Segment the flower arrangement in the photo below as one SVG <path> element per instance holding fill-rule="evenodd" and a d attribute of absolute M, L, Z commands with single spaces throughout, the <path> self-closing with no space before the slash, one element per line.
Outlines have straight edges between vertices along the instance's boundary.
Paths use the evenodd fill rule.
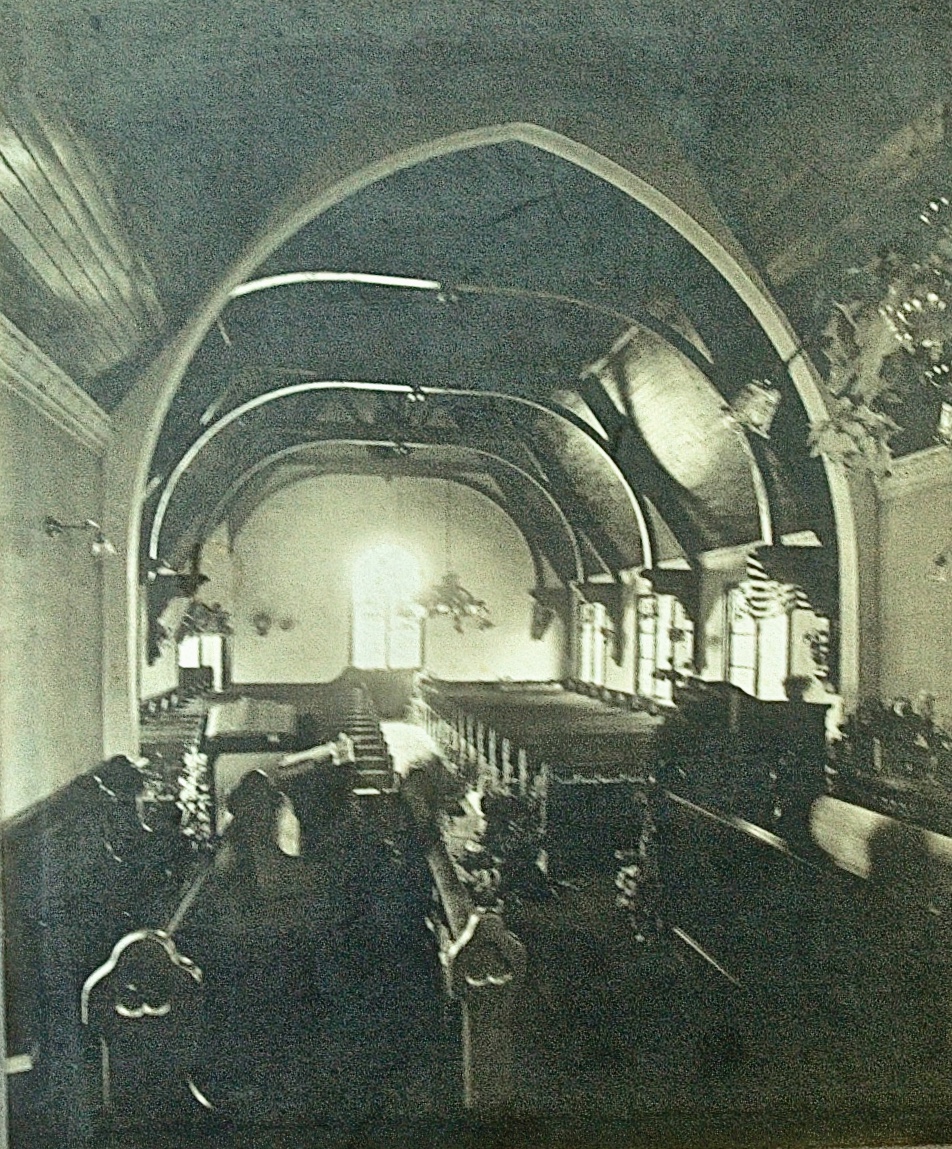
<path fill-rule="evenodd" d="M 880 477 L 889 472 L 892 455 L 891 441 L 902 429 L 893 417 L 915 389 L 917 380 L 938 389 L 946 400 L 952 399 L 952 306 L 952 227 L 949 222 L 950 201 L 945 196 L 932 202 L 919 218 L 929 228 L 919 256 L 885 248 L 871 263 L 850 271 L 852 299 L 834 304 L 832 314 L 823 331 L 833 405 L 829 418 L 814 427 L 810 440 L 811 452 L 840 460 L 845 466 L 865 469 Z"/>
<path fill-rule="evenodd" d="M 224 609 L 218 601 L 209 605 L 196 598 L 191 600 L 175 633 L 175 642 L 181 642 L 184 638 L 205 635 L 230 635 L 232 631 L 229 612 Z"/>
<path fill-rule="evenodd" d="M 642 827 L 637 850 L 616 851 L 615 858 L 621 864 L 615 876 L 616 906 L 626 914 L 635 932 L 635 940 L 643 944 L 655 941 L 662 931 L 661 910 L 662 885 L 657 852 L 657 830 L 646 796 Z"/>
<path fill-rule="evenodd" d="M 208 777 L 208 756 L 192 749 L 184 753 L 182 759 L 182 771 L 178 778 L 178 789 L 176 805 L 180 813 L 180 829 L 182 834 L 196 848 L 209 844 L 213 835 L 212 816 L 212 802 Z"/>
<path fill-rule="evenodd" d="M 455 859 L 462 872 L 462 876 L 477 903 L 488 908 L 500 908 L 505 899 L 522 900 L 544 898 L 549 894 L 548 884 L 539 863 L 542 835 L 538 802 L 531 798 L 523 799 L 507 794 L 483 794 L 481 803 L 483 818 L 477 833 L 473 834 L 462 851 L 455 851 Z"/>
<path fill-rule="evenodd" d="M 952 735 L 935 721 L 934 696 L 922 691 L 916 698 L 898 698 L 886 701 L 868 700 L 844 723 L 841 738 L 830 747 L 830 764 L 835 776 L 879 778 L 924 783 L 952 784 Z"/>

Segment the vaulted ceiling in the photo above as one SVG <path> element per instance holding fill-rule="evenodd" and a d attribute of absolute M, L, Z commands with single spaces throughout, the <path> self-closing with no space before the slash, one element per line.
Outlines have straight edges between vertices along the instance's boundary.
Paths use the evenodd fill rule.
<path fill-rule="evenodd" d="M 666 176 L 734 233 L 821 365 L 818 331 L 846 270 L 913 225 L 920 203 L 952 184 L 947 135 L 952 25 L 913 3 L 778 4 L 556 1 L 519 5 L 236 0 L 224 5 L 134 0 L 9 0 L 0 10 L 4 49 L 0 115 L 0 310 L 107 410 L 116 409 L 146 363 L 288 206 L 307 202 L 318 169 L 347 165 L 348 142 L 369 131 L 386 140 L 390 124 L 431 121 L 438 106 L 475 127 L 503 108 L 522 120 L 553 99 L 581 124 L 596 104 L 625 133 L 658 141 Z M 632 199 L 586 171 L 522 143 L 465 150 L 397 172 L 341 201 L 288 239 L 253 273 L 259 277 L 325 269 L 434 280 L 440 291 L 327 282 L 302 284 L 235 296 L 200 348 L 165 422 L 154 459 L 145 530 L 163 557 L 179 556 L 217 516 L 237 524 L 257 498 L 297 474 L 387 467 L 472 481 L 480 457 L 484 482 L 535 535 L 539 554 L 561 529 L 545 506 L 555 497 L 589 571 L 685 554 L 807 530 L 830 540 L 833 524 L 821 467 L 805 457 L 806 418 L 784 370 L 746 309 L 694 249 Z M 763 377 L 779 383 L 785 395 L 770 442 L 750 441 L 724 418 L 725 408 L 749 379 Z M 313 390 L 234 413 L 281 387 L 310 381 L 394 385 L 404 391 Z M 428 393 L 411 420 L 406 395 L 413 387 Z M 223 419 L 231 420 L 199 453 L 193 446 Z"/>

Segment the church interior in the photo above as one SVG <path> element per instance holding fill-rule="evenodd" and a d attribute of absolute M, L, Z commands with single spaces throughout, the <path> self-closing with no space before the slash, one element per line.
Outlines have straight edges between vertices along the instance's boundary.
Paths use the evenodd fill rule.
<path fill-rule="evenodd" d="M 11 0 L 0 7 L 0 807 L 2 820 L 4 1085 L 0 1145 L 20 1149 L 258 1146 L 870 1146 L 952 1141 L 952 147 L 952 22 L 917 2 L 823 5 L 539 0 L 525 6 L 172 0 Z"/>

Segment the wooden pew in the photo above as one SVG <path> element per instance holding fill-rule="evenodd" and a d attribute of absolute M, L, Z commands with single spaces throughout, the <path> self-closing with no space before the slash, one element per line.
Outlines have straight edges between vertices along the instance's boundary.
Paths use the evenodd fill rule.
<path fill-rule="evenodd" d="M 101 764 L 4 826 L 5 914 L 5 975 L 7 991 L 7 1049 L 22 1069 L 11 1088 L 10 1121 L 15 1137 L 29 1144 L 31 1135 L 58 1143 L 80 1143 L 96 1103 L 87 1104 L 82 1069 L 84 1041 L 78 1006 L 81 987 L 92 960 L 107 956 L 115 940 L 154 915 L 176 898 L 196 857 L 191 845 L 180 836 L 174 801 L 151 805 L 142 799 L 153 784 L 142 760 L 119 755 Z"/>
<path fill-rule="evenodd" d="M 199 965 L 178 949 L 178 936 L 204 891 L 214 897 L 216 871 L 239 870 L 267 890 L 274 882 L 282 856 L 274 840 L 274 818 L 280 796 L 264 772 L 252 771 L 241 779 L 228 798 L 230 822 L 201 869 L 170 912 L 165 926 L 133 929 L 117 940 L 108 959 L 85 978 L 80 997 L 81 1022 L 98 1040 L 101 1108 L 105 1120 L 136 1123 L 156 1122 L 177 1109 L 186 1115 L 198 1105 L 207 1110 L 214 1108 L 195 1083 L 192 1075 L 202 1044 L 205 976 Z"/>
<path fill-rule="evenodd" d="M 222 1090 L 228 1067 L 212 1054 L 227 1047 L 227 985 L 233 961 L 274 951 L 277 960 L 333 961 L 333 951 L 345 943 L 352 955 L 343 962 L 366 962 L 368 954 L 402 953 L 402 938 L 413 930 L 400 906 L 391 906 L 353 868 L 364 864 L 375 884 L 389 859 L 384 843 L 369 838 L 360 819 L 341 827 L 325 816 L 312 843 L 303 834 L 301 857 L 290 857 L 278 848 L 276 822 L 282 786 L 319 787 L 336 802 L 348 802 L 353 782 L 353 747 L 344 736 L 333 743 L 276 758 L 271 777 L 259 770 L 245 775 L 227 798 L 231 819 L 217 845 L 212 864 L 193 884 L 162 929 L 135 930 L 119 941 L 108 960 L 88 977 L 82 995 L 83 1021 L 99 1040 L 100 1092 L 106 1116 L 116 1120 L 131 1111 L 153 1120 L 182 1104 L 195 1117 L 230 1104 Z M 389 982 L 400 976 L 400 967 L 388 963 L 357 975 L 381 986 L 375 997 L 386 1002 Z M 424 936 L 425 887 L 419 893 L 419 932 Z M 145 1085 L 141 1065 L 152 1065 Z"/>
<path fill-rule="evenodd" d="M 403 784 L 402 795 L 412 811 L 426 847 L 426 858 L 438 897 L 442 920 L 435 924 L 447 994 L 460 1003 L 462 1020 L 464 1104 L 471 1109 L 503 1107 L 513 1093 L 514 1077 L 511 1024 L 514 1001 L 524 981 L 527 964 L 525 947 L 507 928 L 500 914 L 476 908 L 457 873 L 440 834 L 437 821 L 440 784 L 424 770 L 412 771 Z"/>

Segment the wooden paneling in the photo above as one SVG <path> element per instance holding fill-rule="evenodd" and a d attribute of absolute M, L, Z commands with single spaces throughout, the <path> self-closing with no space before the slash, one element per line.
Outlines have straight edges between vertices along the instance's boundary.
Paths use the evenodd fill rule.
<path fill-rule="evenodd" d="M 111 201 L 103 174 L 96 172 L 66 127 L 54 127 L 29 109 L 8 103 L 0 106 L 0 291 L 0 307 L 47 353 L 80 381 L 91 379 L 127 357 L 163 324 L 162 312 L 147 268 L 123 236 L 116 208 Z"/>

